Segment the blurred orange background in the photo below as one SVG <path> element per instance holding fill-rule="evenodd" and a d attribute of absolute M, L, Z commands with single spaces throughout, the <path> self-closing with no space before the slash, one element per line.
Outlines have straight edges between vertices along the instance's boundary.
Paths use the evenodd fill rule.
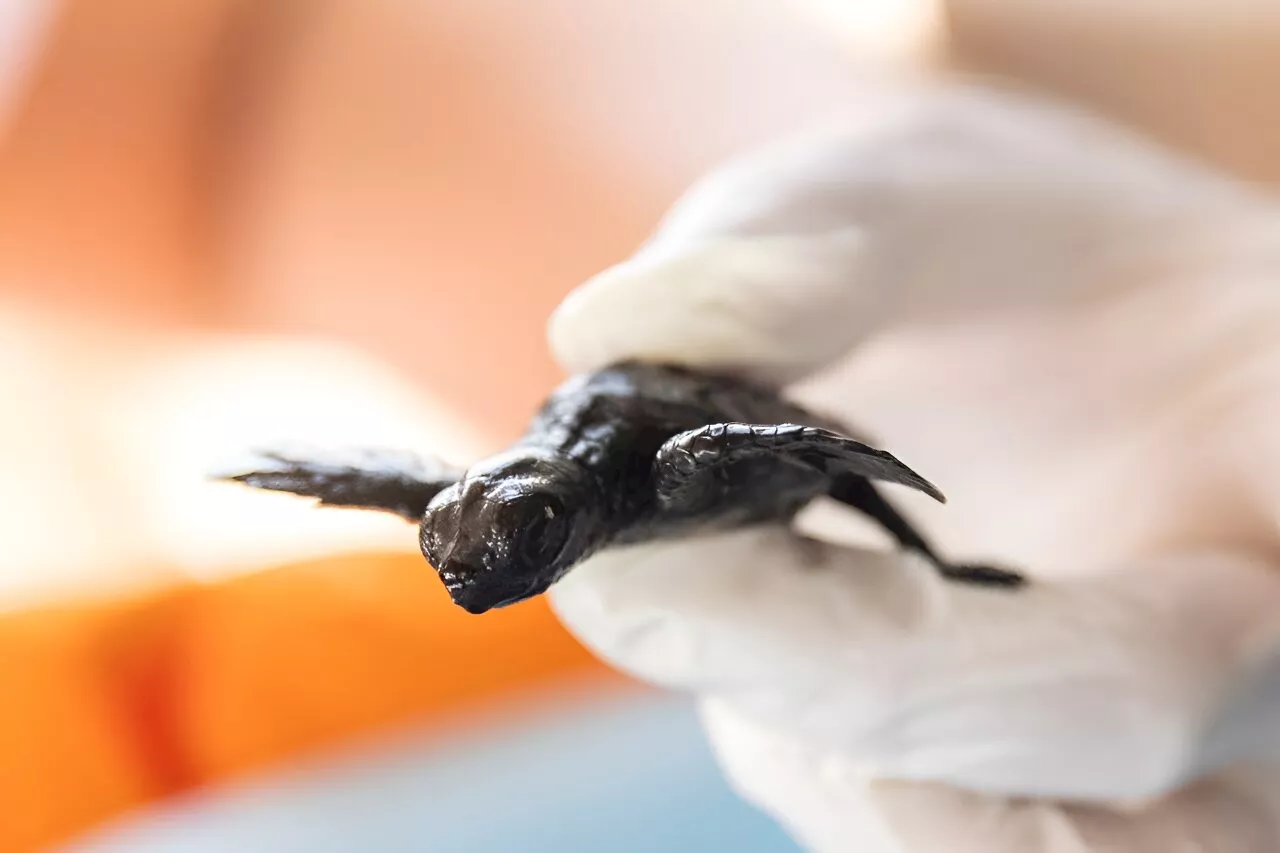
<path fill-rule="evenodd" d="M 623 687 L 560 629 L 540 601 L 477 620 L 452 609 L 403 524 L 207 483 L 202 472 L 230 453 L 269 439 L 413 446 L 466 462 L 509 441 L 559 376 L 543 342 L 544 319 L 571 287 L 632 251 L 684 187 L 723 156 L 857 101 L 899 75 L 984 72 L 1081 101 L 1247 178 L 1280 182 L 1280 13 L 1254 4 L 1130 2 L 1094 5 L 978 0 L 930 3 L 606 2 L 248 0 L 8 0 L 0 15 L 0 405 L 0 798 L 0 851 L 40 849 L 144 803 L 409 722 L 452 719 L 482 705 L 520 709 L 523 695 L 566 679 Z"/>

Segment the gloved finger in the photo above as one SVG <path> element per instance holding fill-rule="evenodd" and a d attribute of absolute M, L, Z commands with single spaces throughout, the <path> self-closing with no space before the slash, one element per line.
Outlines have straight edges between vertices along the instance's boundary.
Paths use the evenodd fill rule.
<path fill-rule="evenodd" d="M 741 796 L 780 822 L 807 849 L 818 851 L 858 850 L 862 853 L 1035 853 L 1177 853 L 1184 850 L 1217 853 L 1258 853 L 1280 849 L 1280 779 L 1274 770 L 1225 774 L 1195 783 L 1161 799 L 1137 807 L 1069 804 L 1050 800 L 1012 799 L 969 792 L 939 784 L 876 780 L 835 758 L 807 748 L 779 732 L 753 725 L 722 703 L 706 702 L 702 711 L 713 749 L 729 781 Z"/>
<path fill-rule="evenodd" d="M 1278 645 L 1280 610 L 1280 576 L 1257 559 L 1217 554 L 1176 555 L 1144 561 L 1121 572 L 1064 583 L 1035 583 L 1018 590 L 980 588 L 943 581 L 923 562 L 904 556 L 822 545 L 780 528 L 763 528 L 607 551 L 581 565 L 552 589 L 551 601 L 562 621 L 601 657 L 641 678 L 728 701 L 742 715 L 897 779 L 943 782 L 995 794 L 1113 799 L 1154 796 L 1224 757 L 1199 754 L 1199 743 L 1230 686 Z"/>
<path fill-rule="evenodd" d="M 549 327 L 550 344 L 561 364 L 572 370 L 593 370 L 625 357 L 750 371 L 759 378 L 781 384 L 797 379 L 842 355 L 882 312 L 883 294 L 862 279 L 860 264 L 864 239 L 861 229 L 849 228 L 809 235 L 768 235 L 700 240 L 661 258 L 643 254 L 614 267 L 569 295 L 552 316 Z"/>
<path fill-rule="evenodd" d="M 1270 208 L 1268 202 L 1218 176 L 1203 173 L 1105 123 L 1065 109 L 991 90 L 950 88 L 904 91 L 898 103 L 736 158 L 694 185 L 635 256 L 590 280 L 564 302 L 549 324 L 550 345 L 565 368 L 584 371 L 624 357 L 675 359 L 707 366 L 747 367 L 782 381 L 805 375 L 884 327 L 925 318 L 1018 307 L 1141 282 L 1146 264 L 1167 275 L 1172 251 L 1189 251 L 1209 233 Z"/>

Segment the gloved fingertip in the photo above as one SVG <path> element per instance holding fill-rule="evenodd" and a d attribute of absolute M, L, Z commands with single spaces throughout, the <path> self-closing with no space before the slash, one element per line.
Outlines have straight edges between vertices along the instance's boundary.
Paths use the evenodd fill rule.
<path fill-rule="evenodd" d="M 626 359 L 673 362 L 744 373 L 768 382 L 787 383 L 817 370 L 849 349 L 859 336 L 855 320 L 869 315 L 856 309 L 863 296 L 848 280 L 861 244 L 858 233 L 842 232 L 815 235 L 738 237 L 705 240 L 676 247 L 657 244 L 589 280 L 565 299 L 548 322 L 548 338 L 553 355 L 567 371 L 587 371 Z"/>

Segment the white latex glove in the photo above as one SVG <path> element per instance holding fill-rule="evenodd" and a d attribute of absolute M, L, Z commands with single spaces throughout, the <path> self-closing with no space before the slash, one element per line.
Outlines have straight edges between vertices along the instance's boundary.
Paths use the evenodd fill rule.
<path fill-rule="evenodd" d="M 694 187 L 636 256 L 578 289 L 551 321 L 551 343 L 565 367 L 582 371 L 628 356 L 733 368 L 792 384 L 795 397 L 844 417 L 947 492 L 945 507 L 896 491 L 892 495 L 952 559 L 1010 564 L 1036 579 L 1017 593 L 946 584 L 924 565 L 882 546 L 802 547 L 786 530 L 762 529 L 614 550 L 584 563 L 550 593 L 564 623 L 602 657 L 635 676 L 699 696 L 710 738 L 733 785 L 816 851 L 980 853 L 1280 851 L 1280 844 L 1280 713 L 1280 261 L 1280 224 L 1270 200 L 1196 169 L 1098 122 L 1007 94 L 960 89 L 903 92 L 895 106 L 735 161 Z"/>

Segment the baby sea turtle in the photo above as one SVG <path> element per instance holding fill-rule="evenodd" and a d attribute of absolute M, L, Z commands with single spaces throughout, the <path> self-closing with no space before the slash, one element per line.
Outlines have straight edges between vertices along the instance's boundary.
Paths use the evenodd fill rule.
<path fill-rule="evenodd" d="M 571 378 L 550 395 L 522 437 L 510 449 L 464 469 L 399 451 L 364 450 L 327 454 L 260 453 L 252 469 L 222 476 L 254 487 L 318 498 L 322 505 L 389 511 L 419 525 L 421 551 L 438 573 L 454 602 L 474 615 L 540 595 L 578 563 L 603 548 L 750 524 L 787 523 L 811 500 L 826 495 L 874 518 L 902 547 L 919 553 L 951 580 L 1016 587 L 1022 576 L 989 567 L 953 565 L 945 561 L 878 491 L 871 480 L 902 484 L 944 501 L 936 487 L 888 453 L 848 437 L 846 429 L 781 398 L 776 390 L 736 378 L 670 365 L 628 362 Z"/>

